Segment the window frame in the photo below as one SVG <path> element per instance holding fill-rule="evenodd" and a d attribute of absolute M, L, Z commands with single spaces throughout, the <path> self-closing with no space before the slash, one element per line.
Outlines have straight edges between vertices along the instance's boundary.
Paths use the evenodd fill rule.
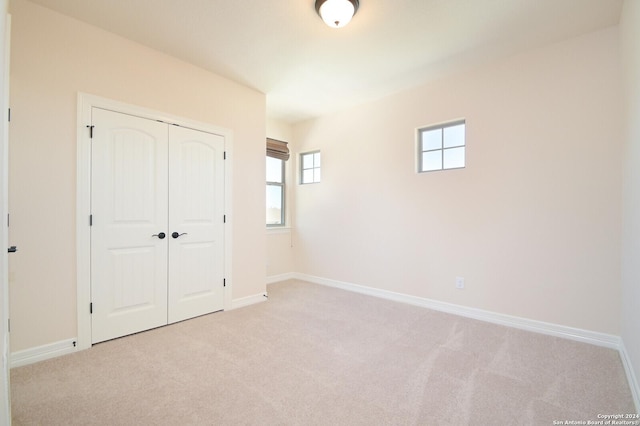
<path fill-rule="evenodd" d="M 417 173 L 426 173 L 450 170 L 464 169 L 467 165 L 467 134 L 466 119 L 462 118 L 437 124 L 421 127 L 418 128 L 416 133 L 417 143 Z M 464 128 L 464 139 L 462 145 L 458 145 L 445 147 L 444 136 L 444 129 L 452 127 L 458 126 L 463 124 Z M 458 148 L 464 148 L 464 165 L 460 167 L 445 167 L 444 157 L 445 151 Z M 442 138 L 440 147 L 435 149 L 423 149 L 424 142 L 423 139 L 423 134 L 426 132 L 438 129 L 442 131 Z M 428 152 L 440 152 L 441 156 L 441 167 L 437 169 L 423 170 L 423 155 Z"/>
<path fill-rule="evenodd" d="M 313 181 L 309 182 L 304 182 L 304 170 L 313 170 L 317 169 L 321 171 L 321 159 L 320 161 L 320 165 L 316 167 L 315 164 L 315 160 L 313 160 L 314 166 L 315 167 L 304 169 L 304 157 L 308 155 L 314 156 L 316 154 L 321 154 L 321 150 L 315 150 L 311 151 L 304 152 L 299 154 L 299 161 L 300 165 L 299 172 L 300 170 L 299 177 L 299 185 L 305 185 L 321 183 L 321 178 L 317 182 L 315 179 L 315 172 Z"/>
<path fill-rule="evenodd" d="M 281 165 L 281 170 L 282 182 L 266 181 L 266 189 L 271 186 L 280 187 L 281 189 L 281 206 L 280 223 L 270 224 L 266 222 L 266 228 L 281 228 L 286 227 L 286 160 L 280 159 L 282 158 L 271 157 L 267 155 L 265 159 L 265 165 L 268 158 L 272 158 L 280 161 Z"/>

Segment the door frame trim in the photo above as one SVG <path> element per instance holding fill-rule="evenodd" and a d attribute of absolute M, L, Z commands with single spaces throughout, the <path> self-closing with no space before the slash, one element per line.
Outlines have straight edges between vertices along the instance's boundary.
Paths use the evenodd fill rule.
<path fill-rule="evenodd" d="M 89 222 L 91 211 L 91 141 L 87 127 L 91 122 L 91 110 L 95 107 L 136 116 L 147 119 L 156 120 L 222 136 L 225 140 L 225 150 L 226 154 L 225 169 L 224 198 L 226 222 L 224 233 L 224 276 L 226 280 L 226 286 L 223 290 L 224 294 L 224 310 L 232 309 L 232 290 L 233 286 L 232 267 L 232 235 L 233 225 L 232 200 L 233 132 L 229 129 L 176 116 L 162 112 L 84 93 L 79 92 L 77 98 L 77 115 L 76 214 L 77 308 L 77 350 L 91 348 L 91 315 L 89 311 L 89 305 L 91 301 L 91 236 Z"/>
<path fill-rule="evenodd" d="M 11 360 L 9 318 L 10 317 L 9 306 L 8 252 L 6 251 L 9 243 L 9 232 L 7 216 L 9 212 L 8 198 L 9 194 L 9 126 L 7 110 L 9 106 L 9 83 L 10 75 L 9 71 L 11 27 L 11 16 L 8 12 L 8 6 L 6 1 L 0 0 L 0 111 L 3 118 L 0 121 L 0 250 L 2 250 L 0 254 L 0 425 L 11 425 L 11 405 L 10 364 Z"/>

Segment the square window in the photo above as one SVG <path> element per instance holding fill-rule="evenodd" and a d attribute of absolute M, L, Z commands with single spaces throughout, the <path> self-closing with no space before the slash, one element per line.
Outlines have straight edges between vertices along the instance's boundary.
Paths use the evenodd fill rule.
<path fill-rule="evenodd" d="M 466 167 L 466 123 L 464 120 L 418 129 L 418 172 L 422 172 L 462 168 Z"/>
<path fill-rule="evenodd" d="M 321 180 L 321 155 L 319 151 L 304 153 L 300 154 L 301 161 L 300 182 L 302 184 L 319 183 Z"/>

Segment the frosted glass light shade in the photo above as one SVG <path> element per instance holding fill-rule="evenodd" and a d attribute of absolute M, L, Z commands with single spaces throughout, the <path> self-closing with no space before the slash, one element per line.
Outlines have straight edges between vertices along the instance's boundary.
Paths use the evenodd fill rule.
<path fill-rule="evenodd" d="M 316 0 L 315 6 L 317 12 L 327 25 L 333 28 L 339 28 L 343 27 L 349 23 L 359 7 L 359 0 Z"/>

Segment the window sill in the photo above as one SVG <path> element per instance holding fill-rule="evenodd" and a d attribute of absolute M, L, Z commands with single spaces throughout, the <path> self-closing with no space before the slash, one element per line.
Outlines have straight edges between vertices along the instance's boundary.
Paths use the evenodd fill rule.
<path fill-rule="evenodd" d="M 272 234 L 287 234 L 291 232 L 291 227 L 286 226 L 282 227 L 266 227 L 267 235 Z"/>

